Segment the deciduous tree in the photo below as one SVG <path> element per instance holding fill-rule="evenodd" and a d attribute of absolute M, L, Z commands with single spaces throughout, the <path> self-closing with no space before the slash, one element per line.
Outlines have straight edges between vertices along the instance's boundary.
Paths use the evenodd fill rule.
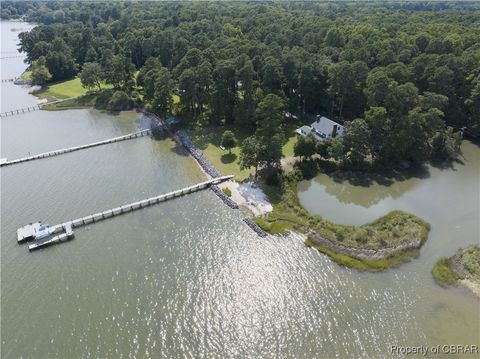
<path fill-rule="evenodd" d="M 229 153 L 231 153 L 231 149 L 234 147 L 235 147 L 237 141 L 233 132 L 229 130 L 226 130 L 222 135 L 221 140 L 221 144 L 224 148 L 229 150 Z"/>
<path fill-rule="evenodd" d="M 80 79 L 83 87 L 88 89 L 92 89 L 96 87 L 99 91 L 101 89 L 101 85 L 102 71 L 101 65 L 95 62 L 88 62 L 84 64 L 82 70 L 79 74 Z"/>
<path fill-rule="evenodd" d="M 46 65 L 46 60 L 43 56 L 32 62 L 31 75 L 32 80 L 33 84 L 42 85 L 44 84 L 52 78 L 52 76 L 49 71 Z"/>

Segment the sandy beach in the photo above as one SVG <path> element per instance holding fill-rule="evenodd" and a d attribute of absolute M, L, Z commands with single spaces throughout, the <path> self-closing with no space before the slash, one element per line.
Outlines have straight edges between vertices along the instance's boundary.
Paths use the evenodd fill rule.
<path fill-rule="evenodd" d="M 220 189 L 229 188 L 232 194 L 231 198 L 241 206 L 247 209 L 252 212 L 254 216 L 263 216 L 274 209 L 268 201 L 267 197 L 260 188 L 253 182 L 240 183 L 233 181 L 229 181 L 223 183 L 219 185 Z"/>

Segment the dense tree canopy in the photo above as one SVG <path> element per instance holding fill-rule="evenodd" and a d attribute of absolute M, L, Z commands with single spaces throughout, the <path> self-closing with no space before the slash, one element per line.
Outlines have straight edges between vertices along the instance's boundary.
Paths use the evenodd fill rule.
<path fill-rule="evenodd" d="M 143 91 L 145 101 L 163 115 L 172 111 L 171 92 L 179 97 L 178 109 L 184 115 L 218 125 L 233 125 L 254 133 L 260 156 L 253 159 L 269 164 L 278 163 L 277 144 L 285 140 L 283 110 L 299 114 L 326 114 L 347 126 L 347 137 L 333 141 L 327 154 L 356 164 L 369 160 L 395 164 L 403 160 L 418 162 L 447 157 L 458 141 L 457 131 L 463 130 L 470 136 L 480 136 L 480 5 L 473 3 L 404 2 L 396 4 L 297 2 L 214 3 L 194 2 L 177 3 L 137 2 L 91 3 L 83 2 L 2 2 L 2 17 L 24 17 L 41 25 L 29 32 L 20 34 L 20 49 L 26 53 L 28 62 L 36 65 L 41 78 L 55 80 L 72 77 L 80 71 L 87 87 L 95 85 L 94 75 L 100 65 L 102 80 L 125 92 L 135 88 Z"/>

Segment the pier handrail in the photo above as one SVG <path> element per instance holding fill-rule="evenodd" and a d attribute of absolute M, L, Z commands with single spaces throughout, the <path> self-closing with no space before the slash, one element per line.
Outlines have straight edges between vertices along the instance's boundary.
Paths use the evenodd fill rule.
<path fill-rule="evenodd" d="M 9 161 L 8 160 L 0 163 L 0 167 L 12 165 L 34 160 L 51 157 L 80 150 L 98 146 L 111 143 L 135 138 L 145 136 L 151 133 L 154 128 L 139 131 L 125 135 L 120 136 L 88 144 L 66 148 L 64 149 L 54 150 L 30 156 Z"/>
<path fill-rule="evenodd" d="M 21 114 L 39 110 L 44 106 L 49 105 L 56 104 L 60 103 L 79 98 L 80 96 L 77 96 L 64 99 L 49 102 L 41 103 L 34 105 L 22 108 L 16 109 L 11 110 L 0 113 L 0 117 L 6 117 Z"/>

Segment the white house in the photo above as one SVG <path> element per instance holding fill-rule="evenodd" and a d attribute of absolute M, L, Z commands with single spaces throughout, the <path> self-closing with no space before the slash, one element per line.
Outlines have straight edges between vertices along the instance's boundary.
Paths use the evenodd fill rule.
<path fill-rule="evenodd" d="M 299 128 L 295 131 L 298 135 L 302 136 L 306 136 L 311 132 L 318 141 L 331 137 L 344 136 L 345 130 L 343 126 L 323 116 L 317 116 L 317 120 L 309 126 L 306 125 Z"/>

